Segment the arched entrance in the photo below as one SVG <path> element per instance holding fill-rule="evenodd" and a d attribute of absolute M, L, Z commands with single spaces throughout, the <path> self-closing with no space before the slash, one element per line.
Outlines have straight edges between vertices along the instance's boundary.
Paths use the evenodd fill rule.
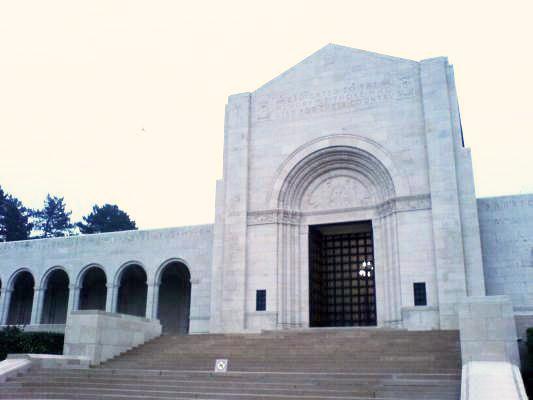
<path fill-rule="evenodd" d="M 280 227 L 278 231 L 278 246 L 280 250 L 278 270 L 283 272 L 278 277 L 278 327 L 307 326 L 366 326 L 371 325 L 392 326 L 401 320 L 399 290 L 399 264 L 395 256 L 398 242 L 394 206 L 398 194 L 409 195 L 409 187 L 402 178 L 394 182 L 392 175 L 399 177 L 394 165 L 380 149 L 370 149 L 368 144 L 359 141 L 360 147 L 348 145 L 352 138 L 340 137 L 328 143 L 313 143 L 288 159 L 275 182 L 272 195 L 272 208 L 277 210 Z"/>
<path fill-rule="evenodd" d="M 107 289 L 106 285 L 107 281 L 106 275 L 103 269 L 96 266 L 94 266 L 87 269 L 84 273 L 81 280 L 81 285 L 79 301 L 79 310 L 100 310 L 105 311 L 106 307 Z"/>
<path fill-rule="evenodd" d="M 45 283 L 43 306 L 41 317 L 41 324 L 64 324 L 66 321 L 68 304 L 69 290 L 69 279 L 67 273 L 61 269 L 54 269 L 48 276 Z"/>
<path fill-rule="evenodd" d="M 147 276 L 145 271 L 140 265 L 134 264 L 130 264 L 123 269 L 120 275 L 117 304 L 117 312 L 136 316 L 145 317 L 147 294 Z"/>
<path fill-rule="evenodd" d="M 376 307 L 374 258 L 372 227 L 371 221 L 364 221 L 355 223 L 314 225 L 309 227 L 309 319 L 311 327 L 346 326 L 373 326 L 377 324 Z"/>
<path fill-rule="evenodd" d="M 166 265 L 161 272 L 159 280 L 160 284 L 159 288 L 158 309 L 157 315 L 162 325 L 164 333 L 183 334 L 187 334 L 189 330 L 191 290 L 190 273 L 186 265 L 177 261 Z"/>
<path fill-rule="evenodd" d="M 7 321 L 7 325 L 25 325 L 30 324 L 31 320 L 32 307 L 34 294 L 34 286 L 35 282 L 32 274 L 28 271 L 20 271 L 13 279 L 12 288 Z"/>

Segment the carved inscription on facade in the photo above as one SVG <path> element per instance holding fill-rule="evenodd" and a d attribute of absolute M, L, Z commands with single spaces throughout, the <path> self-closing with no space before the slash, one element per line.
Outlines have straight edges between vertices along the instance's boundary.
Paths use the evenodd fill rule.
<path fill-rule="evenodd" d="M 118 246 L 126 244 L 141 242 L 151 242 L 159 240 L 199 240 L 212 232 L 211 226 L 199 226 L 197 227 L 192 227 L 164 229 L 151 231 L 142 231 L 118 232 L 106 234 L 73 236 L 60 239 L 48 239 L 33 241 L 25 241 L 4 243 L 0 244 L 0 253 L 6 253 L 13 250 L 19 250 L 25 247 L 28 251 L 37 250 L 45 251 L 48 250 L 54 250 L 60 252 L 75 252 L 79 249 L 86 249 L 90 246 Z"/>
<path fill-rule="evenodd" d="M 285 210 L 262 210 L 248 213 L 248 218 L 247 223 L 249 226 L 256 225 L 261 225 L 277 223 L 284 224 L 290 224 L 294 225 L 299 223 L 301 215 L 298 212 Z"/>
<path fill-rule="evenodd" d="M 481 212 L 486 211 L 501 211 L 511 209 L 521 208 L 525 209 L 529 208 L 533 208 L 533 197 L 529 196 L 525 197 L 518 197 L 516 198 L 488 199 L 483 199 L 479 201 L 480 206 L 479 208 Z"/>
<path fill-rule="evenodd" d="M 397 76 L 387 75 L 378 80 L 364 82 L 355 78 L 344 85 L 323 90 L 317 89 L 311 89 L 293 93 L 280 93 L 255 97 L 253 104 L 253 120 L 258 121 L 285 120 L 296 120 L 318 114 L 358 110 L 392 101 L 410 98 L 417 96 L 417 85 L 414 78 L 409 76 Z"/>

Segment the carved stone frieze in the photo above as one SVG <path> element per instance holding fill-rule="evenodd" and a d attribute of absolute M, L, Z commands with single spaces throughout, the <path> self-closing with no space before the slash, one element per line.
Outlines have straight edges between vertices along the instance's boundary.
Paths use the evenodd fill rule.
<path fill-rule="evenodd" d="M 76 251 L 77 248 L 83 248 L 89 246 L 115 246 L 121 243 L 144 242 L 148 242 L 162 240 L 183 239 L 183 240 L 199 238 L 203 237 L 212 231 L 212 225 L 206 225 L 204 226 L 162 229 L 157 230 L 137 231 L 117 232 L 94 235 L 87 235 L 73 236 L 61 238 L 54 238 L 39 240 L 35 240 L 1 243 L 0 246 L 0 253 L 9 251 L 11 249 L 27 248 L 33 250 L 47 250 L 52 249 L 60 251 Z"/>
<path fill-rule="evenodd" d="M 293 211 L 283 210 L 262 210 L 248 213 L 248 222 L 246 223 L 250 226 L 253 225 L 260 225 L 277 223 L 284 224 L 298 224 L 300 221 L 301 213 Z"/>
<path fill-rule="evenodd" d="M 395 212 L 400 212 L 420 210 L 431 209 L 431 198 L 429 194 L 425 194 L 423 195 L 418 195 L 412 196 L 400 197 L 393 199 L 388 200 L 382 203 L 377 206 L 377 212 L 378 216 L 383 217 Z"/>

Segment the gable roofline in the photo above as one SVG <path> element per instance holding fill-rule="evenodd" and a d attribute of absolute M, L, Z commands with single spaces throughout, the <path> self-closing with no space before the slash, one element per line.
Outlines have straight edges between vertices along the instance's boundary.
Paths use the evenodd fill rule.
<path fill-rule="evenodd" d="M 307 62 L 318 54 L 330 48 L 342 49 L 345 51 L 349 51 L 353 53 L 358 53 L 365 56 L 377 58 L 392 62 L 393 61 L 414 64 L 418 64 L 418 61 L 383 54 L 360 49 L 350 47 L 336 44 L 332 43 L 328 43 L 328 44 L 319 49 L 303 59 L 299 62 L 291 67 L 265 83 L 254 90 L 254 92 L 260 91 L 262 89 L 266 88 L 275 82 L 281 79 L 291 72 Z"/>

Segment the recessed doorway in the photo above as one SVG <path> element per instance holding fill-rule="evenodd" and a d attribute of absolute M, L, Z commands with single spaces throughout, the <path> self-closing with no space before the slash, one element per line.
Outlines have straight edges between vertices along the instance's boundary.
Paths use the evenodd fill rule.
<path fill-rule="evenodd" d="M 377 321 L 376 307 L 374 253 L 372 226 L 371 220 L 362 222 L 322 225 L 313 225 L 309 227 L 309 295 L 310 327 L 359 326 L 375 326 Z"/>

